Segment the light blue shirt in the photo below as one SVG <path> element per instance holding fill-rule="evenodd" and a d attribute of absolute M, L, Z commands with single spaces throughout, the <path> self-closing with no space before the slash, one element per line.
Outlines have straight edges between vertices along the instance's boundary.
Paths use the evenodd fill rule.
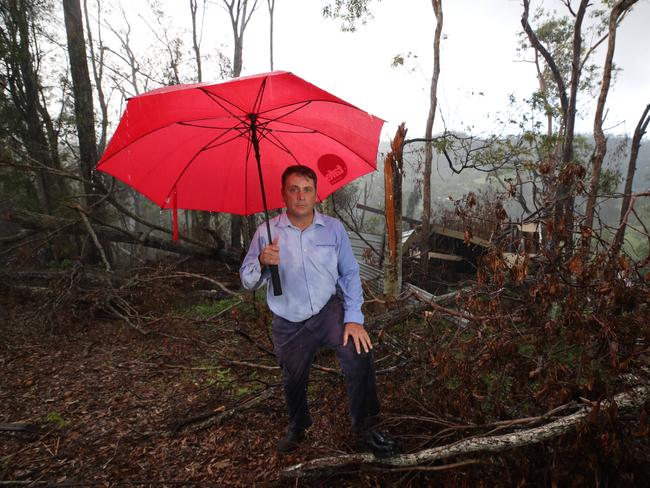
<path fill-rule="evenodd" d="M 303 231 L 292 225 L 285 212 L 270 220 L 272 240 L 279 236 L 280 261 L 279 270 L 283 295 L 277 296 L 273 294 L 270 271 L 267 267 L 262 268 L 258 258 L 263 248 L 268 244 L 266 224 L 259 225 L 252 239 L 250 247 L 240 269 L 240 275 L 244 288 L 253 290 L 267 283 L 267 303 L 273 313 L 291 322 L 301 322 L 318 313 L 336 292 L 337 285 L 342 291 L 344 302 L 344 323 L 353 322 L 363 325 L 364 317 L 361 311 L 363 295 L 359 272 L 359 266 L 353 254 L 348 235 L 340 221 L 315 211 L 312 224 Z"/>

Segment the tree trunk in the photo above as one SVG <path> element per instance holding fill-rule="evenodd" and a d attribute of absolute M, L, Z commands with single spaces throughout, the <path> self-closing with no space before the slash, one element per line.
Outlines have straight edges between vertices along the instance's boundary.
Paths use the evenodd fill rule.
<path fill-rule="evenodd" d="M 623 245 L 627 225 L 625 220 L 630 206 L 634 177 L 636 170 L 636 164 L 642 139 L 650 122 L 650 103 L 645 108 L 645 109 L 637 125 L 633 136 L 627 174 L 625 182 L 624 193 L 622 201 L 618 230 L 614 238 L 612 246 L 612 255 L 614 256 L 618 254 Z"/>
<path fill-rule="evenodd" d="M 88 45 L 93 73 L 101 114 L 101 132 L 97 149 L 98 154 L 102 154 L 106 146 L 108 122 L 108 109 L 103 90 L 102 83 L 104 64 L 104 54 L 105 50 L 103 44 L 101 34 L 101 10 L 99 0 L 97 3 L 97 22 L 99 49 L 99 53 L 96 60 L 93 43 L 92 32 L 90 24 L 87 6 L 87 0 L 84 0 L 84 11 L 86 27 L 86 31 L 88 35 Z"/>
<path fill-rule="evenodd" d="M 542 44 L 529 22 L 529 14 L 530 0 L 523 0 L 524 9 L 521 20 L 522 27 L 535 51 L 542 55 L 553 76 L 557 88 L 562 114 L 563 123 L 561 124 L 565 133 L 565 142 L 563 148 L 562 162 L 566 161 L 567 156 L 572 159 L 573 143 L 566 144 L 567 126 L 567 116 L 571 110 L 564 80 L 558 67 L 552 55 Z M 567 224 L 564 218 L 565 200 L 569 198 L 570 188 L 560 180 L 556 186 L 553 205 L 553 233 L 552 242 L 553 246 L 558 247 L 560 242 L 568 240 Z M 559 156 L 554 159 L 554 167 L 558 164 Z M 580 65 L 574 62 L 573 69 L 575 70 Z M 578 36 L 578 43 L 582 38 Z M 571 139 L 574 134 L 571 130 Z M 574 35 L 574 48 L 576 39 Z M 556 167 L 556 175 L 558 170 Z M 583 0 L 582 3 L 587 3 Z"/>
<path fill-rule="evenodd" d="M 572 48 L 573 57 L 567 110 L 564 116 L 564 130 L 563 155 L 561 172 L 567 170 L 569 166 L 573 164 L 574 152 L 574 139 L 577 95 L 581 72 L 580 67 L 580 61 L 582 45 L 582 24 L 588 5 L 588 0 L 581 0 L 576 16 L 574 27 L 574 36 Z M 566 229 L 565 240 L 565 254 L 570 255 L 573 249 L 574 198 L 572 192 L 574 181 L 574 177 L 566 178 L 560 177 L 555 196 L 555 220 L 556 228 Z"/>
<path fill-rule="evenodd" d="M 79 164 L 84 188 L 86 208 L 97 211 L 101 209 L 94 208 L 100 200 L 99 193 L 92 183 L 94 168 L 98 160 L 98 155 L 96 141 L 93 95 L 88 68 L 81 7 L 79 0 L 63 0 L 64 18 L 67 37 L 67 43 L 73 88 L 75 117 L 79 144 Z M 88 248 L 90 262 L 97 263 L 101 259 L 107 266 L 113 262 L 111 248 L 98 246 L 94 248 Z"/>
<path fill-rule="evenodd" d="M 86 51 L 81 9 L 79 0 L 63 0 L 64 17 L 67 37 L 67 43 L 73 88 L 75 116 L 79 143 L 80 168 L 88 207 L 92 207 L 99 200 L 95 190 L 91 184 L 93 170 L 98 158 L 96 139 L 92 88 L 88 71 Z"/>
<path fill-rule="evenodd" d="M 274 16 L 275 0 L 267 0 L 268 7 L 269 11 L 269 43 L 270 65 L 270 70 L 273 71 L 274 67 L 273 59 L 274 55 L 273 43 L 274 39 Z"/>
<path fill-rule="evenodd" d="M 197 19 L 198 5 L 197 0 L 190 0 L 190 7 L 192 22 L 192 30 L 193 48 L 195 56 L 197 71 L 196 82 L 203 82 L 202 73 L 202 63 L 200 47 L 200 40 L 202 32 L 200 34 L 197 28 Z M 192 211 L 191 237 L 195 239 L 199 239 L 205 236 L 204 230 L 209 228 L 210 224 L 210 216 L 209 212 L 203 211 Z M 203 19 L 205 14 L 205 10 L 204 11 L 201 18 Z M 203 4 L 205 8 L 205 0 Z"/>
<path fill-rule="evenodd" d="M 143 234 L 136 233 L 110 226 L 94 223 L 93 229 L 98 238 L 102 241 L 118 242 L 139 245 L 160 250 L 182 254 L 196 257 L 213 258 L 226 261 L 230 263 L 239 263 L 238 257 L 221 251 L 215 248 L 205 247 L 179 241 L 171 241 L 167 238 L 160 238 L 149 233 Z M 2 218 L 21 226 L 26 229 L 58 233 L 63 229 L 69 234 L 78 235 L 85 235 L 87 231 L 81 219 L 65 219 L 17 209 L 4 214 Z"/>
<path fill-rule="evenodd" d="M 26 127 L 24 142 L 29 156 L 35 161 L 48 167 L 57 167 L 56 162 L 52 157 L 52 149 L 49 144 L 43 122 L 39 117 L 45 110 L 40 101 L 40 82 L 34 69 L 36 65 L 30 47 L 30 29 L 28 19 L 29 6 L 19 0 L 8 0 L 7 5 L 8 21 L 15 30 L 11 33 L 13 45 L 7 47 L 13 52 L 7 53 L 15 73 L 19 73 L 19 80 L 9 80 L 13 101 L 16 107 L 22 114 Z M 63 191 L 60 181 L 44 170 L 37 173 L 37 179 L 44 209 L 46 213 L 53 214 Z"/>
<path fill-rule="evenodd" d="M 190 7 L 192 22 L 192 29 L 193 49 L 195 54 L 195 58 L 197 67 L 197 82 L 202 82 L 202 65 L 200 51 L 200 45 L 198 40 L 197 29 L 197 11 L 198 9 L 197 0 L 190 0 Z"/>
<path fill-rule="evenodd" d="M 595 150 L 591 161 L 592 171 L 587 200 L 585 219 L 583 227 L 587 232 L 582 233 L 584 237 L 582 244 L 584 253 L 589 251 L 591 239 L 590 234 L 593 226 L 594 214 L 602 167 L 606 151 L 606 139 L 603 131 L 604 113 L 606 101 L 611 81 L 617 29 L 620 17 L 635 4 L 637 0 L 621 0 L 614 5 L 610 14 L 608 33 L 608 45 L 603 72 L 602 82 L 594 119 L 594 128 Z"/>
<path fill-rule="evenodd" d="M 389 296 L 396 297 L 400 294 L 402 285 L 402 187 L 403 169 L 402 150 L 407 130 L 403 122 L 398 128 L 394 138 L 391 143 L 391 150 L 386 157 L 384 170 L 385 180 L 385 193 L 386 197 L 385 206 L 386 231 L 387 235 L 387 254 L 388 258 L 385 262 L 384 285 L 384 293 Z"/>
<path fill-rule="evenodd" d="M 437 88 L 440 70 L 440 42 L 443 24 L 442 0 L 432 0 L 432 4 L 436 19 L 436 26 L 433 45 L 434 63 L 433 73 L 430 90 L 430 107 L 425 132 L 425 154 L 423 184 L 423 201 L 421 247 L 421 262 L 423 274 L 425 280 L 428 273 L 428 242 L 430 230 L 431 218 L 431 180 L 433 155 L 432 138 L 434 121 L 437 108 Z"/>
<path fill-rule="evenodd" d="M 250 12 L 247 12 L 248 6 L 248 0 L 229 0 L 222 0 L 229 11 L 233 33 L 234 46 L 232 76 L 239 77 L 243 66 L 243 44 L 245 31 L 249 20 L 256 6 L 257 0 L 254 1 Z M 242 243 L 241 245 L 243 221 L 241 216 L 233 214 L 230 221 L 231 244 L 232 250 L 238 250 L 242 248 Z"/>
<path fill-rule="evenodd" d="M 616 394 L 610 402 L 606 400 L 598 405 L 580 407 L 575 413 L 555 419 L 541 426 L 516 431 L 506 434 L 467 438 L 450 444 L 433 447 L 411 453 L 385 458 L 378 458 L 369 453 L 346 454 L 335 456 L 312 459 L 286 468 L 280 473 L 283 478 L 304 478 L 321 472 L 331 474 L 333 470 L 352 465 L 371 463 L 400 467 L 427 465 L 435 461 L 452 458 L 461 459 L 469 455 L 496 453 L 536 444 L 565 435 L 575 430 L 585 423 L 594 411 L 603 415 L 615 404 L 617 411 L 640 410 L 650 398 L 650 386 L 640 385 L 627 392 Z M 545 417 L 538 417 L 540 421 Z"/>

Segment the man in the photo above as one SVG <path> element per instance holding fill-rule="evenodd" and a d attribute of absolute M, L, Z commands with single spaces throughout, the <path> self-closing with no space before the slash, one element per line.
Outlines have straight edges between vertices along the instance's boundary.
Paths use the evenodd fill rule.
<path fill-rule="evenodd" d="M 397 453 L 396 444 L 374 429 L 379 407 L 376 389 L 371 340 L 363 326 L 364 317 L 361 311 L 363 300 L 358 264 L 353 254 L 346 231 L 337 219 L 321 214 L 314 209 L 317 199 L 317 175 L 307 166 L 291 166 L 282 174 L 282 194 L 287 210 L 270 221 L 272 242 L 268 243 L 265 223 L 257 229 L 239 273 L 245 288 L 255 289 L 267 283 L 267 303 L 273 313 L 272 332 L 275 352 L 283 372 L 283 383 L 289 418 L 288 431 L 278 444 L 278 452 L 285 453 L 294 450 L 304 438 L 304 432 L 312 423 L 307 401 L 307 392 L 309 373 L 315 353 L 323 345 L 335 351 L 345 377 L 350 404 L 350 414 L 357 447 L 383 457 Z M 269 265 L 278 265 L 283 293 L 279 297 L 273 294 Z"/>

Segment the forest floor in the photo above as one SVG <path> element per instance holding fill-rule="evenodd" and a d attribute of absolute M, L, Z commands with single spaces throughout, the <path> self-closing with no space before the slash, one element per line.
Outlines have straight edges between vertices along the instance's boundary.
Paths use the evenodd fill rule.
<path fill-rule="evenodd" d="M 130 279 L 129 296 L 131 324 L 110 315 L 96 292 L 74 297 L 84 286 L 68 275 L 40 295 L 5 287 L 0 297 L 0 424 L 27 425 L 21 432 L 0 431 L 0 485 L 31 486 L 382 486 L 460 486 L 546 486 L 556 484 L 582 486 L 641 486 L 650 471 L 649 437 L 637 415 L 618 419 L 615 425 L 585 426 L 559 440 L 492 456 L 472 456 L 468 464 L 438 471 L 414 470 L 400 471 L 378 466 L 340 470 L 315 479 L 285 479 L 280 476 L 285 468 L 315 458 L 353 452 L 345 389 L 332 353 L 320 352 L 310 379 L 310 405 L 315 422 L 304 444 L 294 454 L 278 456 L 275 445 L 286 429 L 286 414 L 268 329 L 269 314 L 258 293 L 206 298 L 191 292 L 205 287 L 205 280 L 178 275 L 177 269 L 154 267 L 131 271 L 121 278 Z M 436 325 L 417 317 L 372 333 L 382 407 L 382 428 L 397 439 L 405 453 L 443 444 L 471 435 L 480 422 L 543 413 L 548 405 L 524 399 L 528 397 L 494 389 L 483 394 L 477 384 L 465 385 L 444 368 L 437 350 L 463 338 L 457 325 Z M 236 272 L 220 266 L 196 268 L 187 270 L 227 283 L 237 283 Z M 137 318 L 144 334 L 132 326 Z M 624 443 L 611 441 L 615 437 L 629 439 Z"/>

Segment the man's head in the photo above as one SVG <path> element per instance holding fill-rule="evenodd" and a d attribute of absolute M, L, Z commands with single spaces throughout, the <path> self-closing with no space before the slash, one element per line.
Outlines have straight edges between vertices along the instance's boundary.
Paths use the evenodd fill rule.
<path fill-rule="evenodd" d="M 293 220 L 309 221 L 313 215 L 313 210 L 317 200 L 316 186 L 317 178 L 313 170 L 305 166 L 296 165 L 287 168 L 282 175 L 282 196 L 285 202 L 287 210 L 287 215 Z"/>
<path fill-rule="evenodd" d="M 300 165 L 294 165 L 286 168 L 282 175 L 282 187 L 284 191 L 286 182 L 289 176 L 293 174 L 299 175 L 312 180 L 315 190 L 317 186 L 317 177 L 315 172 L 310 168 L 306 166 Z"/>

